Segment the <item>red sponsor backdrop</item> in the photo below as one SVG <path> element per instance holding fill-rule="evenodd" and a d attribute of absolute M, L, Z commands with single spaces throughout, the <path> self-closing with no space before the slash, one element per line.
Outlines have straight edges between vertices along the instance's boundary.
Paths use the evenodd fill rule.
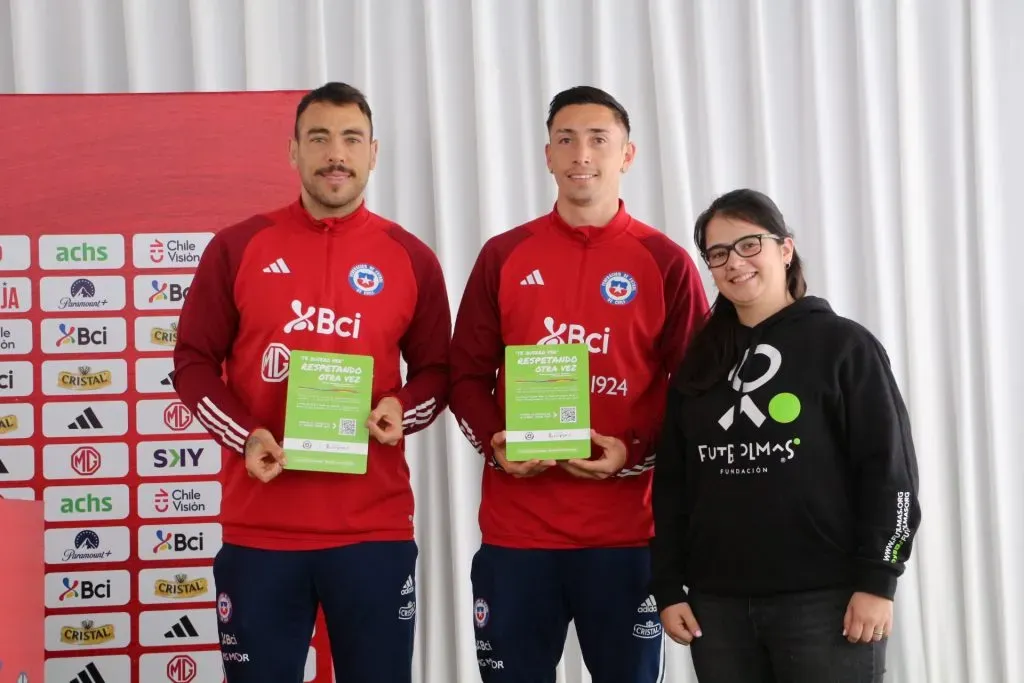
<path fill-rule="evenodd" d="M 298 183 L 287 162 L 287 149 L 298 93 L 247 93 L 0 97 L 0 183 L 0 494 L 46 500 L 46 605 L 47 680 L 56 683 L 203 683 L 222 680 L 221 657 L 209 632 L 216 624 L 215 589 L 207 574 L 220 539 L 215 511 L 219 504 L 216 452 L 205 443 L 202 474 L 192 473 L 208 435 L 182 411 L 164 380 L 169 367 L 174 321 L 206 234 L 295 198 Z M 317 683 L 331 681 L 328 647 L 321 620 L 314 641 Z M 159 580 L 194 599 L 154 600 Z M 227 455 L 223 466 L 239 466 L 236 457 Z M 164 476 L 170 465 L 180 476 Z"/>
<path fill-rule="evenodd" d="M 0 500 L 0 536 L 3 540 L 4 556 L 0 563 L 0 683 L 17 683 L 19 675 L 26 674 L 29 681 L 42 681 L 43 641 L 42 617 L 43 611 L 38 595 L 43 589 L 41 568 L 42 558 L 41 536 L 43 527 L 42 512 L 38 504 L 17 500 Z"/>

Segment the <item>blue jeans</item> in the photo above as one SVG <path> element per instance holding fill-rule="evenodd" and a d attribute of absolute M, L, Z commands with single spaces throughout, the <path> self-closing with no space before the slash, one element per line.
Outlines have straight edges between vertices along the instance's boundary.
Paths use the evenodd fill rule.
<path fill-rule="evenodd" d="M 852 644 L 842 634 L 844 617 L 852 590 L 820 590 L 752 599 L 714 596 L 691 590 L 689 601 L 703 635 L 692 643 L 692 656 L 699 683 L 882 683 L 885 670 L 886 641 Z"/>

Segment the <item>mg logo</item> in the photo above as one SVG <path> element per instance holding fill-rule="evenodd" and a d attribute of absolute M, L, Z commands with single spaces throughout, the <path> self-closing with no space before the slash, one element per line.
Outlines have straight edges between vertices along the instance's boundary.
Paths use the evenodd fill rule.
<path fill-rule="evenodd" d="M 91 447 L 80 447 L 71 454 L 71 468 L 78 474 L 82 476 L 90 476 L 96 473 L 99 469 L 102 463 L 102 457 L 99 451 Z"/>
<path fill-rule="evenodd" d="M 187 655 L 176 655 L 167 664 L 166 671 L 168 679 L 174 683 L 191 683 L 195 677 L 197 672 L 197 666 L 195 660 L 191 657 Z"/>
<path fill-rule="evenodd" d="M 192 414 L 184 404 L 180 402 L 175 402 L 170 404 L 164 409 L 163 416 L 164 422 L 167 427 L 173 430 L 179 431 L 187 429 L 191 424 L 193 420 Z"/>
<path fill-rule="evenodd" d="M 554 318 L 549 316 L 544 318 L 543 324 L 549 333 L 535 343 L 541 345 L 564 344 L 585 344 L 591 353 L 607 354 L 610 343 L 610 327 L 605 327 L 602 333 L 590 333 L 581 325 L 573 323 L 556 323 Z"/>
<path fill-rule="evenodd" d="M 290 355 L 290 351 L 288 347 L 280 343 L 270 343 L 263 353 L 261 367 L 261 373 L 262 379 L 266 382 L 276 383 L 281 382 L 287 378 L 289 373 Z"/>
<path fill-rule="evenodd" d="M 339 316 L 331 309 L 312 306 L 306 307 L 298 300 L 292 300 L 291 305 L 295 318 L 284 326 L 283 331 L 287 334 L 294 332 L 309 331 L 324 335 L 330 335 L 334 334 L 340 337 L 358 339 L 360 330 L 361 314 L 357 312 L 354 317 Z"/>

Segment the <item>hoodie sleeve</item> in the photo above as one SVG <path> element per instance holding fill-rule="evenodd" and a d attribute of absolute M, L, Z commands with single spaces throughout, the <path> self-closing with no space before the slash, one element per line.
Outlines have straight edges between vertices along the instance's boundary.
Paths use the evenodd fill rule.
<path fill-rule="evenodd" d="M 489 244 L 484 246 L 468 279 L 456 318 L 451 349 L 452 365 L 451 410 L 464 434 L 477 451 L 484 455 L 492 466 L 498 467 L 490 442 L 492 435 L 505 429 L 505 419 L 496 397 L 497 373 L 503 361 L 505 346 L 502 333 L 498 297 L 502 259 L 500 254 Z"/>
<path fill-rule="evenodd" d="M 390 233 L 405 249 L 410 259 L 417 286 L 417 299 L 412 318 L 399 343 L 401 351 L 407 365 L 407 377 L 405 385 L 392 394 L 403 405 L 403 434 L 407 436 L 427 428 L 448 405 L 451 318 L 448 295 L 441 266 L 434 252 L 424 243 L 410 233 L 396 227 Z"/>
<path fill-rule="evenodd" d="M 230 352 L 238 330 L 239 318 L 233 295 L 235 278 L 244 248 L 251 236 L 268 224 L 266 220 L 254 219 L 247 223 L 218 233 L 204 251 L 179 316 L 178 336 L 173 356 L 174 367 L 172 381 L 179 398 L 221 445 L 242 454 L 249 434 L 259 425 L 240 399 L 226 385 L 222 378 L 222 364 Z"/>
<path fill-rule="evenodd" d="M 921 518 L 921 511 L 918 499 L 918 471 L 908 414 L 890 367 L 888 356 L 879 342 L 868 333 L 868 338 L 856 343 L 841 365 L 839 379 L 845 413 L 847 437 L 854 476 L 857 535 L 855 590 L 893 599 L 898 578 L 904 571 Z"/>
<path fill-rule="evenodd" d="M 661 332 L 656 342 L 660 366 L 659 371 L 668 377 L 676 371 L 692 339 L 702 326 L 708 315 L 709 307 L 706 294 L 695 263 L 685 250 L 666 236 L 659 233 L 644 240 L 644 244 L 657 264 L 664 282 L 663 292 L 665 311 Z M 622 435 L 614 435 L 623 439 L 628 451 L 627 461 L 617 476 L 622 477 L 631 476 L 650 469 L 655 465 L 660 422 L 656 422 L 654 427 L 648 430 L 634 430 Z"/>
<path fill-rule="evenodd" d="M 681 398 L 673 386 L 669 388 L 665 417 L 657 449 L 659 453 L 658 464 L 653 473 L 652 503 L 655 533 L 649 543 L 652 566 L 651 592 L 655 598 L 659 611 L 674 604 L 686 602 L 683 544 L 689 522 L 689 515 L 685 504 L 686 494 L 685 445 L 679 430 L 676 418 L 681 409 Z"/>

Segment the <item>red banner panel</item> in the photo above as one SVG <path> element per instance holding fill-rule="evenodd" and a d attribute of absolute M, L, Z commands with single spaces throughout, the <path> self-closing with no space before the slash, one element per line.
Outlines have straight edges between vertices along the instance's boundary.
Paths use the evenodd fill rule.
<path fill-rule="evenodd" d="M 178 315 L 202 251 L 216 230 L 295 199 L 299 185 L 286 157 L 298 93 L 251 93 L 0 97 L 0 184 L 0 491 L 0 496 L 43 501 L 45 574 L 42 590 L 23 589 L 44 605 L 45 677 L 50 683 L 222 683 L 212 562 L 221 544 L 219 517 L 222 469 L 241 466 L 236 455 L 224 454 L 175 395 L 169 381 Z M 329 647 L 320 621 L 307 664 L 306 681 L 331 682 Z M 0 669 L 0 683 L 17 681 L 13 663 Z"/>

